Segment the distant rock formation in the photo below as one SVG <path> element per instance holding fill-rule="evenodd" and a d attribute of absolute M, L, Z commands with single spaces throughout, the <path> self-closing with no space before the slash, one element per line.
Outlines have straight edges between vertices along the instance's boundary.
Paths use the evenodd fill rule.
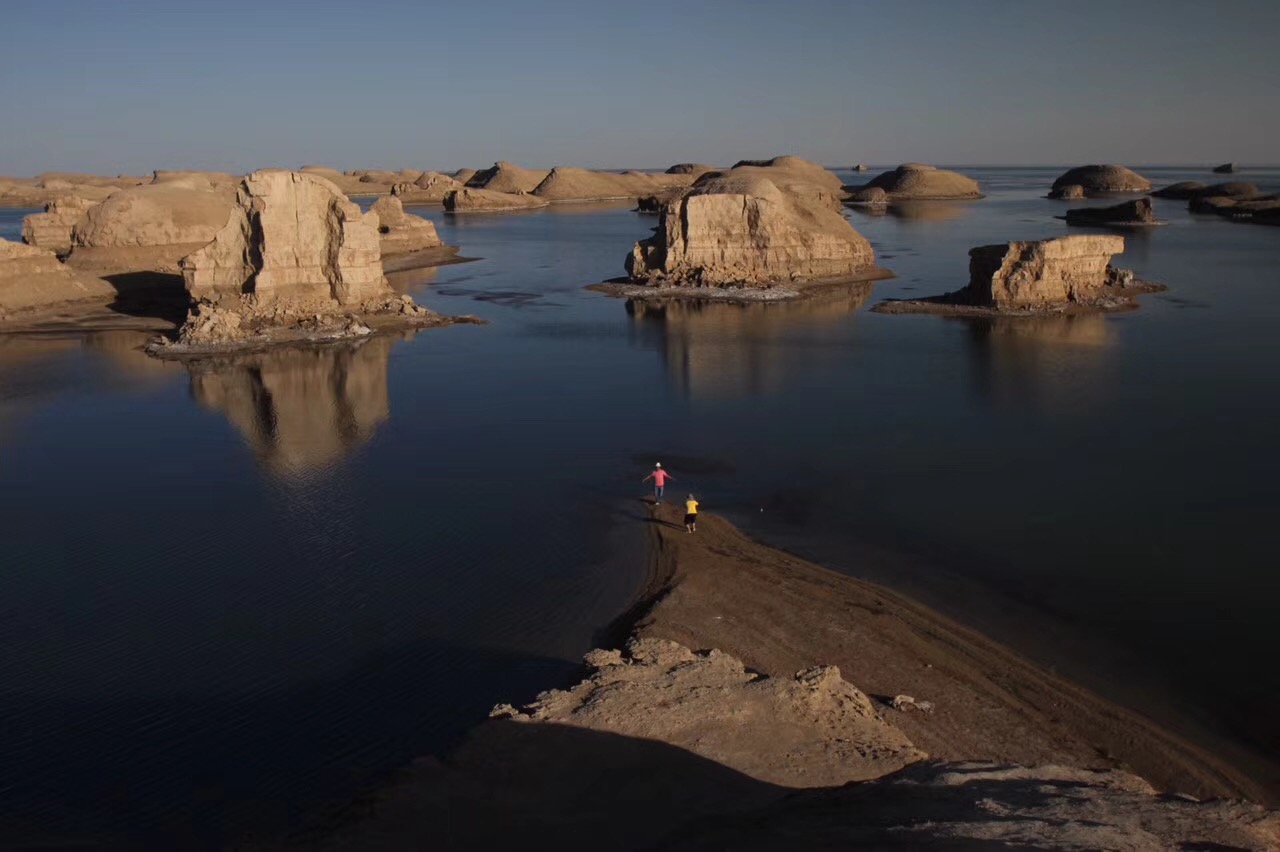
<path fill-rule="evenodd" d="M 46 249 L 0 239 L 0 319 L 4 319 L 15 313 L 44 308 L 63 303 L 86 300 L 110 300 L 116 291 L 106 282 L 68 268 L 58 260 L 54 253 Z"/>
<path fill-rule="evenodd" d="M 383 256 L 419 251 L 424 249 L 440 247 L 442 243 L 432 222 L 421 217 L 405 213 L 399 197 L 385 196 L 379 198 L 369 209 L 378 216 L 378 228 Z"/>
<path fill-rule="evenodd" d="M 330 182 L 316 175 L 282 170 L 261 170 L 248 175 L 239 188 L 238 202 L 209 243 L 181 260 L 182 274 L 191 297 L 219 302 L 225 297 L 235 300 L 248 293 L 261 303 L 284 302 L 323 306 L 352 305 L 391 294 L 382 273 L 377 213 L 363 213 Z"/>
<path fill-rule="evenodd" d="M 1086 193 L 1083 186 L 1077 184 L 1065 184 L 1051 189 L 1048 195 L 1049 199 L 1062 200 L 1082 200 L 1086 198 Z"/>
<path fill-rule="evenodd" d="M 1213 173 L 1224 174 L 1230 174 L 1235 172 L 1236 170 L 1234 163 L 1225 163 L 1212 168 Z"/>
<path fill-rule="evenodd" d="M 852 168 L 852 171 L 860 173 L 868 171 L 868 166 L 863 163 L 859 163 Z"/>
<path fill-rule="evenodd" d="M 1146 197 L 1111 206 L 1101 207 L 1082 207 L 1067 211 L 1064 217 L 1068 225 L 1126 227 L 1159 225 L 1165 223 L 1155 217 L 1151 200 Z"/>
<path fill-rule="evenodd" d="M 47 249 L 63 256 L 70 251 L 72 244 L 72 232 L 74 227 L 97 202 L 92 200 L 74 196 L 65 196 L 51 200 L 46 204 L 43 213 L 31 214 L 24 218 L 22 230 L 23 241 L 29 245 Z"/>
<path fill-rule="evenodd" d="M 838 214 L 842 209 L 842 202 L 845 192 L 840 178 L 819 164 L 791 155 L 783 155 L 764 160 L 741 160 L 729 170 L 708 172 L 699 177 L 694 186 L 711 184 L 723 177 L 748 179 L 763 178 L 788 195 L 825 206 Z"/>
<path fill-rule="evenodd" d="M 1198 195 L 1208 187 L 1205 183 L 1197 181 L 1184 181 L 1175 183 L 1161 189 L 1153 191 L 1151 195 L 1156 197 L 1174 199 L 1189 199 Z"/>
<path fill-rule="evenodd" d="M 56 199 L 67 197 L 78 197 L 100 202 L 120 189 L 139 185 L 147 182 L 145 178 L 123 175 L 114 178 L 82 174 L 59 172 L 46 172 L 31 178 L 0 177 L 0 207 L 41 207 Z"/>
<path fill-rule="evenodd" d="M 877 206 L 887 205 L 891 199 L 885 189 L 875 186 L 855 189 L 851 190 L 847 199 L 850 202 L 862 205 Z"/>
<path fill-rule="evenodd" d="M 571 167 L 556 167 L 551 170 L 548 175 L 533 191 L 533 195 L 548 201 L 585 201 L 636 198 L 671 188 L 688 186 L 693 181 L 689 174 L 650 174 L 632 171 L 622 173 L 604 172 Z"/>
<path fill-rule="evenodd" d="M 1189 210 L 1194 213 L 1212 213 L 1233 221 L 1269 225 L 1280 225 L 1280 195 L 1274 195 L 1250 197 L 1236 197 L 1212 195 L 1204 195 L 1192 198 L 1189 204 Z"/>
<path fill-rule="evenodd" d="M 549 170 L 536 170 L 526 169 L 506 161 L 499 161 L 490 168 L 478 171 L 465 182 L 466 187 L 504 193 L 531 193 L 549 175 Z"/>
<path fill-rule="evenodd" d="M 1072 168 L 1056 179 L 1052 186 L 1051 192 L 1055 192 L 1068 185 L 1075 184 L 1081 186 L 1086 196 L 1102 195 L 1121 192 L 1148 192 L 1151 188 L 1150 182 L 1144 177 L 1121 165 L 1109 164 L 1095 164 Z"/>
<path fill-rule="evenodd" d="M 626 263 L 628 275 L 635 281 L 658 285 L 713 287 L 740 285 L 759 287 L 782 281 L 854 276 L 874 269 L 875 257 L 869 243 L 838 213 L 808 194 L 789 194 L 753 170 L 761 167 L 750 166 L 742 173 L 736 168 L 723 175 L 712 173 L 700 178 L 688 195 L 666 204 L 654 237 L 637 243 Z"/>
<path fill-rule="evenodd" d="M 234 197 L 225 192 L 191 187 L 192 176 L 117 191 L 104 201 L 87 210 L 74 226 L 69 264 L 99 274 L 146 271 L 178 274 L 181 258 L 208 244 L 226 223 L 234 205 Z"/>
<path fill-rule="evenodd" d="M 463 188 L 463 184 L 451 177 L 438 172 L 426 171 L 413 182 L 401 182 L 392 186 L 391 194 L 407 204 L 438 204 L 443 202 L 445 196 L 450 192 Z"/>
<path fill-rule="evenodd" d="M 224 172 L 175 170 L 155 170 L 150 183 L 168 185 L 176 187 L 222 193 L 233 199 L 241 178 Z"/>
<path fill-rule="evenodd" d="M 192 395 L 198 403 L 225 416 L 243 437 L 262 466 L 275 477 L 303 475 L 334 464 L 368 440 L 380 424 L 390 416 L 386 366 L 394 338 L 384 336 L 319 348 L 278 347 L 269 351 L 199 360 L 189 364 Z"/>
<path fill-rule="evenodd" d="M 890 171 L 883 173 L 860 187 L 851 187 L 850 191 L 855 193 L 859 190 L 882 189 L 890 200 L 974 199 L 983 197 L 978 182 L 962 174 L 919 163 L 905 163 Z"/>
<path fill-rule="evenodd" d="M 706 172 L 716 170 L 716 167 L 710 165 L 697 163 L 680 163 L 671 166 L 664 172 L 669 175 L 689 175 L 695 178 Z"/>
<path fill-rule="evenodd" d="M 518 194 L 465 187 L 458 190 L 451 191 L 445 195 L 443 203 L 446 210 L 452 212 L 492 212 L 535 208 L 547 206 L 549 202 L 529 194 Z"/>
<path fill-rule="evenodd" d="M 453 179 L 464 185 L 465 185 L 477 174 L 477 170 L 469 168 L 460 168 L 451 175 Z"/>

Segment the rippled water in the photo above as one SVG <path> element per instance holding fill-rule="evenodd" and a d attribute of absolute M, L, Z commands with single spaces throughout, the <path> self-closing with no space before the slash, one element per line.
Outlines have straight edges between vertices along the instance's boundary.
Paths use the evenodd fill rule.
<path fill-rule="evenodd" d="M 1122 264 L 1171 287 L 1126 315 L 998 322 L 867 313 L 880 297 L 934 294 L 963 285 L 971 245 L 1063 233 L 1062 204 L 1041 198 L 1058 169 L 971 169 L 990 196 L 977 203 L 925 205 L 882 216 L 849 213 L 897 279 L 781 305 L 632 305 L 581 289 L 620 272 L 623 255 L 654 222 L 618 204 L 456 218 L 426 207 L 445 239 L 479 261 L 396 277 L 395 283 L 439 311 L 476 314 L 490 321 L 311 352 L 283 351 L 185 367 L 146 359 L 139 335 L 0 339 L 0 690 L 0 826 L 81 835 L 213 840 L 290 820 L 317 801 L 348 794 L 413 755 L 438 749 L 498 701 L 524 698 L 564 677 L 642 582 L 644 547 L 634 501 L 645 466 L 660 457 L 709 510 L 726 512 L 760 536 L 854 573 L 898 585 L 1157 716 L 1173 710 L 1280 751 L 1280 677 L 1265 664 L 1277 649 L 1271 613 L 1279 586 L 1268 523 L 1280 508 L 1276 453 L 1280 230 L 1187 215 L 1184 202 L 1155 201 L 1168 227 L 1130 236 Z M 1156 184 L 1211 175 L 1147 169 Z M 0 236 L 11 235 L 23 211 L 0 211 Z M 1280 171 L 1239 176 L 1280 190 Z"/>

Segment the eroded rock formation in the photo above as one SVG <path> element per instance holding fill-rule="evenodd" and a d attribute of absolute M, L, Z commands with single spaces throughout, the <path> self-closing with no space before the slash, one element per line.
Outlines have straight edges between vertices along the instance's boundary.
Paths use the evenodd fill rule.
<path fill-rule="evenodd" d="M 501 161 L 488 168 L 476 172 L 464 183 L 468 188 L 485 190 L 501 193 L 530 193 L 549 175 L 549 170 L 526 169 L 509 162 Z"/>
<path fill-rule="evenodd" d="M 788 193 L 748 168 L 744 174 L 735 169 L 724 175 L 710 173 L 699 180 L 688 195 L 666 204 L 654 237 L 638 242 L 626 262 L 627 272 L 633 280 L 650 284 L 700 287 L 733 285 L 766 286 L 776 282 L 854 276 L 874 268 L 874 254 L 869 244 L 840 214 L 812 196 Z"/>
<path fill-rule="evenodd" d="M 1121 165 L 1109 164 L 1093 164 L 1070 169 L 1054 181 L 1051 192 L 1055 192 L 1068 185 L 1079 185 L 1087 196 L 1123 192 L 1148 192 L 1151 188 L 1150 182 L 1144 177 Z"/>
<path fill-rule="evenodd" d="M 392 186 L 391 193 L 405 203 L 442 203 L 448 193 L 462 188 L 463 184 L 453 178 L 438 172 L 430 171 L 424 173 L 412 182 L 401 182 Z"/>
<path fill-rule="evenodd" d="M 1048 197 L 1057 200 L 1081 200 L 1087 197 L 1083 186 L 1076 184 L 1065 184 L 1060 186 L 1057 186 L 1050 190 Z"/>
<path fill-rule="evenodd" d="M 116 291 L 106 282 L 67 268 L 50 250 L 0 239 L 0 320 L 15 313 L 81 300 L 110 300 Z"/>
<path fill-rule="evenodd" d="M 1152 192 L 1152 196 L 1163 198 L 1178 199 L 1189 199 L 1199 194 L 1208 187 L 1205 183 L 1198 181 L 1181 181 Z"/>
<path fill-rule="evenodd" d="M 378 216 L 378 231 L 380 236 L 381 252 L 383 256 L 419 251 L 424 249 L 441 247 L 442 243 L 432 222 L 416 215 L 405 213 L 399 197 L 385 196 L 378 199 L 369 210 Z"/>
<path fill-rule="evenodd" d="M 382 272 L 377 213 L 363 213 L 330 182 L 316 175 L 279 170 L 254 171 L 242 181 L 236 205 L 209 243 L 181 260 L 181 270 L 191 297 L 218 302 L 226 297 L 236 300 L 247 293 L 260 303 L 280 302 L 323 306 L 348 305 L 391 295 Z"/>
<path fill-rule="evenodd" d="M 548 201 L 583 201 L 632 198 L 665 190 L 674 187 L 688 186 L 692 181 L 692 175 L 686 173 L 657 175 L 631 171 L 623 173 L 602 172 L 570 167 L 557 167 L 552 169 L 548 175 L 533 191 L 533 195 Z"/>
<path fill-rule="evenodd" d="M 1037 241 L 1023 241 L 977 247 L 970 251 L 970 282 L 965 292 L 973 304 L 1018 308 L 1033 307 L 1070 302 L 1086 302 L 1099 296 L 1105 289 L 1124 281 L 1110 264 L 1111 258 L 1124 250 L 1124 239 L 1119 236 L 1095 235 L 1076 235 Z"/>
<path fill-rule="evenodd" d="M 882 189 L 891 200 L 974 199 L 982 197 L 978 182 L 962 174 L 919 163 L 906 163 L 889 172 L 884 172 L 859 188 L 850 188 L 851 193 L 859 190 Z"/>
<path fill-rule="evenodd" d="M 104 201 L 87 210 L 73 227 L 70 265 L 100 274 L 145 271 L 177 273 L 182 258 L 208 244 L 226 223 L 234 205 L 234 199 L 225 192 L 191 187 L 186 178 L 117 191 Z"/>
<path fill-rule="evenodd" d="M 1099 207 L 1082 207 L 1069 210 L 1064 217 L 1068 225 L 1128 227 L 1165 224 L 1155 217 L 1151 200 L 1147 198 L 1141 198 L 1111 206 Z"/>
<path fill-rule="evenodd" d="M 47 202 L 43 213 L 29 215 L 24 218 L 22 230 L 23 241 L 29 245 L 47 249 L 64 255 L 70 251 L 72 244 L 72 232 L 74 227 L 97 202 L 92 200 L 74 196 L 66 196 Z"/>
<path fill-rule="evenodd" d="M 1213 173 L 1224 174 L 1230 174 L 1235 172 L 1236 170 L 1234 163 L 1224 163 L 1213 168 Z"/>
<path fill-rule="evenodd" d="M 518 194 L 465 187 L 458 190 L 451 191 L 445 195 L 443 203 L 446 210 L 453 212 L 487 212 L 536 208 L 547 206 L 549 202 L 526 193 Z"/>

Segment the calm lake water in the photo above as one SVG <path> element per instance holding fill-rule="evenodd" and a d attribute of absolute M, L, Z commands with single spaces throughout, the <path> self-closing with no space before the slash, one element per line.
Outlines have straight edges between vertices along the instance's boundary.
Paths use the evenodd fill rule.
<path fill-rule="evenodd" d="M 869 313 L 879 298 L 936 294 L 965 284 L 970 246 L 1064 234 L 1063 204 L 1041 198 L 1060 169 L 972 169 L 989 198 L 850 218 L 898 278 L 790 304 L 633 306 L 582 288 L 621 273 L 623 256 L 655 223 L 624 205 L 566 206 L 528 213 L 454 217 L 423 207 L 445 239 L 479 261 L 399 277 L 395 283 L 440 312 L 476 314 L 490 321 L 317 351 L 281 351 L 188 368 L 141 355 L 142 333 L 0 340 L 0 825 L 10 839 L 43 834 L 208 845 L 294 820 L 317 802 L 348 796 L 415 755 L 440 750 L 498 701 L 518 701 L 562 680 L 643 583 L 646 552 L 637 499 L 646 467 L 662 459 L 685 490 L 765 540 L 912 593 L 1108 694 L 1175 725 L 1203 725 L 1225 740 L 1280 752 L 1280 692 L 1274 610 L 1280 586 L 1271 525 L 1279 515 L 1280 335 L 1280 230 L 1186 214 L 1184 202 L 1155 200 L 1166 227 L 1131 235 L 1120 263 L 1170 287 L 1125 315 L 995 322 Z M 1154 183 L 1213 178 L 1202 171 L 1147 169 Z M 0 236 L 13 238 L 26 211 L 0 210 Z M 1275 192 L 1280 170 L 1241 174 Z"/>

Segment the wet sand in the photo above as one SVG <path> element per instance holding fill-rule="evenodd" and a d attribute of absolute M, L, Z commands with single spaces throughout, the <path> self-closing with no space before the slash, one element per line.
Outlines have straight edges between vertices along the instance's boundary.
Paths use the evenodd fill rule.
<path fill-rule="evenodd" d="M 1207 749 L 1171 734 L 1160 726 L 1030 662 L 1019 654 L 889 589 L 827 569 L 753 541 L 722 518 L 705 516 L 694 535 L 685 534 L 675 507 L 662 506 L 652 519 L 653 569 L 643 602 L 630 615 L 637 636 L 669 639 L 696 648 L 717 648 L 742 659 L 749 667 L 772 676 L 787 675 L 814 664 L 836 664 L 846 679 L 874 698 L 887 699 L 903 693 L 936 705 L 933 714 L 895 713 L 891 720 L 932 757 L 951 760 L 982 759 L 1024 764 L 1057 763 L 1090 768 L 1121 768 L 1138 774 L 1162 790 L 1203 797 L 1242 797 L 1261 802 L 1274 801 L 1270 791 Z"/>

